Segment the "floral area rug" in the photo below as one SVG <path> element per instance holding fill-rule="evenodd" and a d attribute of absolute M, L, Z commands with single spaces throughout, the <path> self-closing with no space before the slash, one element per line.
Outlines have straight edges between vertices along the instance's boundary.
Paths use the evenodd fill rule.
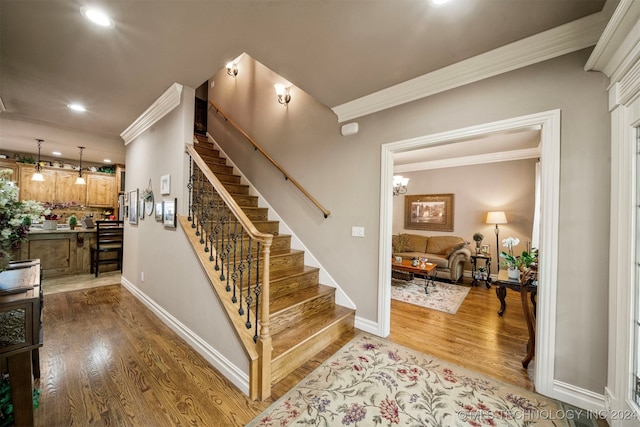
<path fill-rule="evenodd" d="M 435 286 L 431 285 L 428 286 L 428 293 L 426 293 L 422 279 L 417 278 L 411 281 L 405 281 L 392 279 L 391 298 L 412 304 L 453 314 L 455 314 L 469 292 L 469 287 L 462 286 L 440 282 L 436 282 Z"/>
<path fill-rule="evenodd" d="M 502 383 L 368 334 L 362 332 L 291 390 L 248 424 L 249 427 L 270 426 L 414 426 L 571 426 L 572 415 L 561 403 L 532 392 Z"/>

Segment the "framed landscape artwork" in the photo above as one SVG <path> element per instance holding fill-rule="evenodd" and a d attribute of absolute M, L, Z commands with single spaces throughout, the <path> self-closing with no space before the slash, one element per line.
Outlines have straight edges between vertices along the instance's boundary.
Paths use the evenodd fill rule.
<path fill-rule="evenodd" d="M 172 200 L 167 200 L 163 201 L 163 224 L 165 227 L 174 228 L 176 227 L 176 210 L 177 198 Z"/>
<path fill-rule="evenodd" d="M 129 223 L 134 224 L 138 224 L 138 189 L 129 192 L 129 206 L 128 217 Z"/>
<path fill-rule="evenodd" d="M 454 231 L 454 194 L 432 194 L 430 195 L 415 195 L 405 196 L 405 229 L 433 231 Z"/>
<path fill-rule="evenodd" d="M 155 205 L 155 220 L 158 221 L 162 221 L 162 216 L 163 212 L 162 211 L 163 207 L 163 203 L 161 202 L 157 202 Z"/>

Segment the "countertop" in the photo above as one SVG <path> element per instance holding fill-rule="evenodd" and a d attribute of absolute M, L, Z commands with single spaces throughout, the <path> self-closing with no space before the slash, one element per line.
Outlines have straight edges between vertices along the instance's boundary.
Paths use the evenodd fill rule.
<path fill-rule="evenodd" d="M 72 231 L 68 225 L 58 225 L 56 230 L 44 230 L 41 225 L 31 225 L 28 234 L 51 234 L 68 233 L 91 232 L 96 232 L 95 228 L 89 228 L 77 227 Z"/>

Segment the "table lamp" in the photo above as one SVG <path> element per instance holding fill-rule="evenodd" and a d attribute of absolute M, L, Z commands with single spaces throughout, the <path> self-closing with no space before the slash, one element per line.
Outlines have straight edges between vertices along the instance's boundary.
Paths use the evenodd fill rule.
<path fill-rule="evenodd" d="M 508 224 L 505 213 L 502 211 L 492 211 L 487 213 L 487 217 L 486 222 L 488 224 L 495 224 L 495 228 L 494 230 L 496 237 L 496 256 L 498 257 L 497 268 L 500 272 L 500 267 L 499 256 L 500 252 L 499 247 L 499 224 Z"/>

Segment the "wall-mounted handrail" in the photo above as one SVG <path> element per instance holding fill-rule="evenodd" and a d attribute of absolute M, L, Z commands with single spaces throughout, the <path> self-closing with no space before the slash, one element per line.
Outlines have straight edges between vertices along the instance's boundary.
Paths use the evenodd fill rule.
<path fill-rule="evenodd" d="M 331 212 L 325 208 L 301 185 L 267 153 L 234 121 L 217 105 L 213 101 L 209 101 L 210 104 L 216 111 L 219 114 L 252 144 L 254 148 L 260 152 L 265 158 L 283 174 L 285 179 L 291 182 L 295 186 L 317 207 L 321 210 L 325 219 L 329 216 Z"/>

